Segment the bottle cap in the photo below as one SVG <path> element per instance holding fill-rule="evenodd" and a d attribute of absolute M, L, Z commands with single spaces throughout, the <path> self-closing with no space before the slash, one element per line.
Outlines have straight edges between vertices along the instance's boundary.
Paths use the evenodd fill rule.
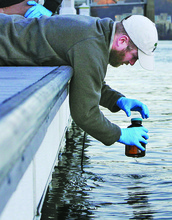
<path fill-rule="evenodd" d="M 142 123 L 142 118 L 133 118 L 132 117 L 131 122 L 136 121 L 141 121 Z"/>

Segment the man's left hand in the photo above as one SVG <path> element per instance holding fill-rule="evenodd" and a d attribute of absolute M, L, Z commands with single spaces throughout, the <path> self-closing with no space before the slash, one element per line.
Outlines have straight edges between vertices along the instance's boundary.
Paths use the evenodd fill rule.
<path fill-rule="evenodd" d="M 126 115 L 129 117 L 131 115 L 131 111 L 136 111 L 140 112 L 141 115 L 143 119 L 148 118 L 149 118 L 149 111 L 147 106 L 141 102 L 135 99 L 129 99 L 125 97 L 120 97 L 122 98 L 119 98 L 116 104 L 117 104 L 119 108 L 121 108 L 124 112 L 125 110 Z"/>

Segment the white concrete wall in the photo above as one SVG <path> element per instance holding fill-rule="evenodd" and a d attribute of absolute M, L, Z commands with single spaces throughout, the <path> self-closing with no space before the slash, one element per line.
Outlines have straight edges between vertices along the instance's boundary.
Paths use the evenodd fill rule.
<path fill-rule="evenodd" d="M 26 85 L 17 92 L 11 94 L 11 96 L 0 104 L 0 185 L 0 220 L 25 220 L 40 219 L 39 215 L 48 184 L 51 179 L 52 172 L 59 153 L 60 148 L 64 145 L 64 136 L 70 121 L 69 101 L 68 98 L 69 83 L 73 73 L 72 67 L 66 66 L 56 67 L 50 70 L 45 67 L 46 71 L 39 78 L 36 73 L 42 70 L 37 67 L 26 67 L 23 69 L 19 70 L 18 78 L 13 76 L 6 82 L 8 86 L 10 79 L 15 82 L 16 86 L 23 83 L 22 79 L 26 79 L 29 73 L 33 74 L 35 80 L 28 85 Z M 7 74 L 8 71 L 12 72 L 16 70 L 16 67 L 8 69 L 1 69 L 2 74 Z M 7 94 L 3 82 L 0 86 L 2 93 Z M 21 72 L 25 73 L 22 77 Z"/>
<path fill-rule="evenodd" d="M 60 149 L 64 144 L 64 137 L 66 129 L 70 122 L 70 115 L 68 97 L 65 100 L 49 126 L 46 134 L 41 145 L 38 150 L 34 158 L 27 169 L 15 191 L 8 202 L 0 217 L 0 220 L 32 220 L 34 216 L 37 220 L 41 216 L 35 216 L 37 212 L 37 208 L 40 201 L 43 202 L 41 199 L 43 192 L 46 192 L 46 188 L 48 184 L 51 179 L 51 172 L 57 159 L 58 154 Z"/>

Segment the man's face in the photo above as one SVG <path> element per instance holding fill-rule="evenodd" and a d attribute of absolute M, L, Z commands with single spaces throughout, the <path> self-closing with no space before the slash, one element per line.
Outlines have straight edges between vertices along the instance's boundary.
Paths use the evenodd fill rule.
<path fill-rule="evenodd" d="M 119 66 L 124 64 L 129 65 L 127 64 L 134 65 L 135 63 L 138 59 L 138 49 L 136 48 L 129 50 L 128 49 L 128 48 L 121 50 L 116 50 L 112 48 L 111 52 L 110 53 L 109 63 L 114 67 L 119 67 Z"/>

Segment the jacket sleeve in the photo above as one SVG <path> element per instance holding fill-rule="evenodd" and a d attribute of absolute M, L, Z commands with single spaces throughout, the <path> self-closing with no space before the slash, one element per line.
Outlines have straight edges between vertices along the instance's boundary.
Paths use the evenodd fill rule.
<path fill-rule="evenodd" d="M 116 104 L 117 100 L 121 97 L 124 97 L 124 95 L 113 89 L 104 82 L 102 88 L 101 94 L 100 105 L 104 107 L 109 109 L 112 112 L 116 112 L 120 110 L 120 109 Z"/>
<path fill-rule="evenodd" d="M 110 122 L 103 114 L 99 109 L 99 105 L 101 97 L 102 88 L 104 85 L 104 79 L 107 68 L 108 58 L 108 52 L 106 55 L 106 50 L 93 41 L 87 40 L 77 44 L 68 51 L 68 57 L 74 70 L 74 75 L 71 81 L 70 86 L 70 91 L 69 96 L 71 115 L 76 124 L 89 134 L 106 145 L 110 145 L 119 139 L 121 133 L 121 129 L 116 125 Z M 101 51 L 105 51 L 104 53 Z"/>
<path fill-rule="evenodd" d="M 62 1 L 63 0 L 46 0 L 44 4 L 44 7 L 53 12 L 54 14 L 56 12 L 57 8 L 61 5 Z"/>

